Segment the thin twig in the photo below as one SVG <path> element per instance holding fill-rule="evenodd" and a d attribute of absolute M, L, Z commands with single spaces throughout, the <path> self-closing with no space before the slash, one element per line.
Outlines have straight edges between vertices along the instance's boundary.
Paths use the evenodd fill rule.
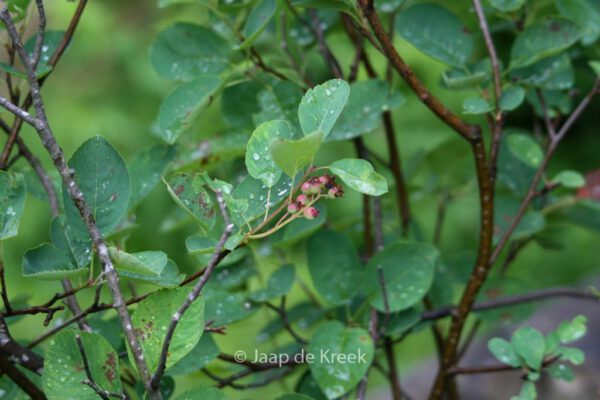
<path fill-rule="evenodd" d="M 545 154 L 530 184 L 529 188 L 516 213 L 513 217 L 511 223 L 498 242 L 489 260 L 489 264 L 493 265 L 515 230 L 528 208 L 531 202 L 537 195 L 537 187 L 541 180 L 542 176 L 559 144 L 574 123 L 584 111 L 591 101 L 598 93 L 600 89 L 600 77 L 595 82 L 593 87 L 587 95 L 582 100 L 557 133 L 553 133 L 555 128 L 549 131 L 550 141 Z"/>
<path fill-rule="evenodd" d="M 507 372 L 521 370 L 526 371 L 522 366 L 515 367 L 504 364 L 498 364 L 496 365 L 485 366 L 469 367 L 455 367 L 450 370 L 450 375 L 482 374 L 489 373 Z M 551 365 L 560 359 L 560 356 L 554 356 L 543 361 L 542 367 L 546 367 Z"/>
<path fill-rule="evenodd" d="M 153 392 L 150 383 L 151 377 L 140 345 L 137 336 L 132 327 L 131 318 L 123 297 L 119 284 L 119 279 L 109 254 L 107 246 L 99 229 L 95 222 L 94 216 L 85 200 L 72 172 L 67 163 L 62 150 L 56 140 L 47 118 L 40 88 L 32 61 L 24 49 L 8 9 L 4 8 L 0 13 L 0 18 L 4 23 L 11 39 L 24 66 L 29 84 L 32 101 L 36 114 L 33 126 L 37 132 L 44 146 L 50 155 L 60 175 L 69 196 L 78 210 L 85 224 L 95 249 L 102 264 L 108 285 L 113 295 L 115 306 L 128 342 L 134 355 L 137 368 L 145 387 L 149 392 Z M 149 395 L 151 400 L 162 400 L 162 395 L 155 391 Z M 40 14 L 44 9 L 39 9 Z"/>
<path fill-rule="evenodd" d="M 93 377 L 86 352 L 80 335 L 76 334 L 75 338 L 83 363 L 86 376 L 86 379 L 81 382 L 87 385 L 100 397 L 105 400 L 108 400 L 112 397 L 119 398 L 125 400 L 125 396 L 123 394 L 110 392 L 103 389 L 96 383 Z"/>
<path fill-rule="evenodd" d="M 545 299 L 565 297 L 600 302 L 598 295 L 585 290 L 569 288 L 549 288 L 547 289 L 542 289 L 523 294 L 516 295 L 497 298 L 476 303 L 472 306 L 472 311 L 485 311 L 514 305 L 541 300 Z M 454 315 L 457 311 L 457 307 L 445 307 L 435 310 L 422 312 L 421 321 L 427 321 L 436 320 Z"/>
<path fill-rule="evenodd" d="M 0 291 L 5 310 L 5 312 L 12 312 L 12 307 L 10 303 L 6 284 L 5 275 L 4 261 L 3 254 L 3 242 L 0 242 Z"/>
<path fill-rule="evenodd" d="M 199 296 L 202 290 L 208 281 L 213 271 L 216 267 L 220 259 L 219 256 L 227 240 L 233 231 L 234 226 L 231 222 L 229 218 L 221 191 L 216 191 L 217 200 L 224 222 L 224 229 L 214 251 L 211 259 L 206 268 L 204 273 L 200 278 L 184 302 L 172 316 L 166 333 L 156 371 L 153 375 L 151 381 L 152 388 L 156 390 L 165 371 L 170 344 L 176 328 L 180 320 L 188 309 Z"/>

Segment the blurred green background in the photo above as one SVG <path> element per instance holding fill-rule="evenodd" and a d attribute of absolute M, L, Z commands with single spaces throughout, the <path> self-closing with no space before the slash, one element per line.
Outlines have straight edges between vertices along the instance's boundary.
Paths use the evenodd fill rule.
<path fill-rule="evenodd" d="M 174 85 L 157 77 L 149 62 L 149 46 L 156 34 L 174 21 L 184 20 L 201 23 L 207 16 L 201 7 L 180 7 L 160 9 L 150 0 L 105 0 L 90 2 L 72 44 L 43 90 L 50 122 L 67 157 L 87 138 L 99 134 L 107 138 L 127 161 L 143 147 L 159 141 L 150 132 L 161 101 Z M 467 145 L 432 115 L 397 79 L 395 84 L 408 100 L 393 114 L 402 158 L 413 191 L 411 201 L 414 214 L 426 238 L 431 238 L 439 198 L 421 189 L 424 182 L 454 165 L 471 169 L 472 163 Z M 510 273 L 529 282 L 532 287 L 575 284 L 589 279 L 597 273 L 600 262 L 596 249 L 600 243 L 598 234 L 568 225 L 560 225 L 558 234 L 564 249 L 551 252 L 532 243 L 517 259 Z M 45 300 L 61 288 L 59 284 L 21 278 L 22 253 L 49 238 L 50 214 L 45 203 L 29 195 L 19 236 L 5 242 L 5 261 L 10 295 L 28 294 L 34 303 Z M 195 230 L 191 225 L 165 233 L 160 228 L 166 214 L 175 207 L 162 184 L 140 206 L 137 219 L 140 226 L 128 242 L 128 250 L 159 249 L 167 252 L 183 271 L 194 271 L 200 266 L 186 254 L 184 239 Z M 600 167 L 600 134 L 598 122 L 599 104 L 597 100 L 573 128 L 551 163 L 550 174 L 567 167 L 583 173 Z M 464 196 L 449 204 L 442 240 L 442 254 L 474 249 L 477 241 L 478 204 L 474 182 L 470 183 Z M 396 38 L 399 49 L 420 78 L 453 110 L 459 110 L 467 93 L 452 92 L 439 88 L 438 83 L 443 66 L 421 54 L 408 44 Z M 228 327 L 229 335 L 216 337 L 223 351 L 255 348 L 254 335 L 272 315 L 265 309 L 249 320 Z M 402 370 L 409 371 L 413 362 L 432 355 L 421 349 L 429 348 L 430 334 L 425 330 L 397 347 Z M 219 105 L 216 101 L 188 135 L 186 140 L 196 141 L 214 134 L 223 126 L 219 113 Z M 351 195 L 329 207 L 330 220 L 335 224 L 357 217 L 360 204 L 358 196 Z M 75 7 L 75 2 L 47 2 L 50 29 L 64 29 Z M 41 332 L 41 316 L 21 320 L 12 326 L 15 337 L 31 339 Z M 353 56 L 353 50 L 345 36 L 337 33 L 327 38 L 346 69 Z M 325 160 L 354 154 L 351 144 L 328 144 L 319 156 Z M 269 398 L 285 386 L 280 381 L 265 389 L 246 393 L 232 392 L 231 398 Z M 533 125 L 533 116 L 526 106 L 509 117 L 507 125 L 529 128 Z M 21 135 L 49 169 L 51 164 L 32 130 L 26 127 Z M 366 143 L 383 157 L 388 157 L 381 131 L 366 136 Z M 420 157 L 434 149 L 440 158 L 410 175 Z M 261 276 L 267 276 L 278 263 L 267 256 L 259 267 Z M 194 378 L 178 382 L 177 392 L 199 381 L 209 382 L 199 372 Z M 304 253 L 301 244 L 296 250 L 304 281 L 311 281 L 303 267 Z M 590 87 L 590 75 L 582 74 L 577 79 L 577 87 Z M 382 58 L 372 53 L 379 69 L 385 68 Z M 508 42 L 498 44 L 502 56 L 510 46 Z M 259 50 L 270 51 L 267 44 L 259 44 Z M 465 7 L 457 7 L 461 13 L 467 12 Z M 27 168 L 22 159 L 17 166 Z M 84 306 L 90 300 L 82 295 Z M 474 117 L 473 122 L 484 122 Z"/>

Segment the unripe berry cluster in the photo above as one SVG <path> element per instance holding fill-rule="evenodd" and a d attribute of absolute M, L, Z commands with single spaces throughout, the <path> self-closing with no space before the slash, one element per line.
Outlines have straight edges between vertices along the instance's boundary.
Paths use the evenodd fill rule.
<path fill-rule="evenodd" d="M 323 196 L 332 199 L 343 196 L 344 194 L 343 188 L 335 182 L 335 177 L 331 175 L 326 174 L 324 175 L 310 178 L 301 185 L 301 194 L 298 195 L 295 200 L 288 205 L 287 211 L 291 214 L 302 212 L 304 217 L 310 220 L 314 219 L 319 215 L 319 211 L 314 207 L 310 206 L 315 201 L 318 196 Z"/>

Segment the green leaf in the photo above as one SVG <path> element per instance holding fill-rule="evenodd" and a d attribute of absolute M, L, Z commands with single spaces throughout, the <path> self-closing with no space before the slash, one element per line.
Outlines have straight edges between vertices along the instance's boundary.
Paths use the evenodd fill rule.
<path fill-rule="evenodd" d="M 9 0 L 6 2 L 12 18 L 15 23 L 20 21 L 27 16 L 28 7 L 32 0 Z"/>
<path fill-rule="evenodd" d="M 585 186 L 585 178 L 581 174 L 576 171 L 568 170 L 564 170 L 557 174 L 551 181 L 552 182 L 557 183 L 565 187 L 570 188 L 579 188 Z"/>
<path fill-rule="evenodd" d="M 509 228 L 512 223 L 520 205 L 520 200 L 512 197 L 497 195 L 494 219 L 494 243 L 497 243 Z M 543 213 L 537 210 L 528 210 L 518 223 L 510 238 L 514 240 L 526 238 L 542 231 L 546 225 L 546 221 Z"/>
<path fill-rule="evenodd" d="M 23 276 L 28 277 L 45 280 L 55 280 L 68 278 L 84 274 L 88 270 L 85 268 L 79 268 L 73 264 L 68 255 L 53 245 L 45 243 L 35 248 L 28 250 L 23 257 Z"/>
<path fill-rule="evenodd" d="M 283 120 L 274 120 L 262 124 L 257 127 L 248 141 L 247 145 L 245 161 L 249 174 L 253 177 L 260 180 L 268 188 L 272 187 L 281 177 L 282 171 L 271 157 L 270 150 L 271 143 L 276 139 L 292 139 L 292 131 L 288 122 Z"/>
<path fill-rule="evenodd" d="M 476 87 L 484 82 L 487 78 L 489 74 L 483 71 L 475 71 L 471 73 L 460 68 L 453 68 L 442 72 L 442 86 L 449 89 L 462 89 Z"/>
<path fill-rule="evenodd" d="M 511 397 L 511 400 L 535 400 L 537 397 L 537 392 L 535 386 L 532 382 L 525 382 L 522 386 L 519 394 L 520 395 Z"/>
<path fill-rule="evenodd" d="M 574 372 L 570 367 L 563 364 L 554 364 L 546 368 L 546 371 L 554 378 L 563 380 L 568 382 L 572 382 L 575 378 Z"/>
<path fill-rule="evenodd" d="M 128 166 L 131 184 L 131 197 L 128 209 L 130 209 L 138 205 L 140 201 L 146 197 L 159 182 L 169 163 L 174 159 L 176 151 L 174 147 L 165 145 L 157 144 L 142 150 L 136 154 Z"/>
<path fill-rule="evenodd" d="M 258 95 L 264 86 L 257 79 L 242 82 L 225 88 L 221 96 L 221 112 L 223 120 L 231 127 L 246 129 L 254 129 L 255 125 L 253 120 L 253 116 L 261 111 L 261 107 L 258 101 Z M 270 120 L 280 118 L 267 118 Z"/>
<path fill-rule="evenodd" d="M 463 114 L 483 114 L 488 112 L 492 110 L 491 106 L 486 100 L 481 97 L 477 96 L 478 97 L 469 97 L 463 101 Z"/>
<path fill-rule="evenodd" d="M 298 104 L 302 101 L 303 94 L 299 87 L 294 83 L 286 81 L 280 81 L 258 93 L 257 98 L 260 111 L 256 112 L 253 117 L 254 123 L 257 126 L 264 122 L 275 120 L 286 120 L 290 122 L 293 128 L 300 125 L 298 114 Z"/>
<path fill-rule="evenodd" d="M 294 266 L 290 264 L 286 264 L 273 273 L 269 278 L 267 282 L 266 288 L 257 291 L 251 294 L 250 297 L 253 301 L 262 302 L 287 294 L 291 288 L 293 284 L 295 276 L 295 271 Z"/>
<path fill-rule="evenodd" d="M 372 166 L 368 161 L 361 159 L 342 159 L 331 164 L 330 168 L 331 172 L 338 176 L 347 185 L 351 188 L 361 193 L 373 196 L 380 196 L 388 191 L 388 187 L 387 182 L 383 176 L 375 172 Z"/>
<path fill-rule="evenodd" d="M 579 349 L 575 348 L 559 347 L 556 352 L 561 355 L 560 360 L 563 361 L 568 361 L 575 365 L 582 365 L 585 360 L 585 354 Z"/>
<path fill-rule="evenodd" d="M 407 41 L 424 53 L 447 64 L 457 67 L 464 67 L 471 56 L 474 45 L 473 39 L 469 31 L 461 22 L 458 17 L 443 7 L 435 4 L 418 4 L 397 15 L 395 25 L 396 31 Z"/>
<path fill-rule="evenodd" d="M 164 289 L 152 293 L 140 303 L 132 316 L 132 324 L 138 336 L 149 370 L 154 371 L 157 367 L 164 339 L 173 314 L 181 307 L 190 292 L 191 288 L 175 288 L 173 289 Z M 204 330 L 204 297 L 199 297 L 182 316 L 175 330 L 170 346 L 166 364 L 167 368 L 173 366 L 196 346 Z M 134 356 L 128 347 L 130 363 L 135 366 Z"/>
<path fill-rule="evenodd" d="M 391 90 L 388 83 L 384 81 L 373 79 L 355 82 L 350 85 L 350 93 L 347 104 L 341 113 L 331 132 L 325 139 L 329 141 L 336 140 L 347 140 L 367 133 L 377 128 L 381 123 L 381 114 L 386 111 L 394 109 L 400 106 L 406 100 L 399 92 Z"/>
<path fill-rule="evenodd" d="M 582 315 L 578 315 L 571 321 L 565 321 L 560 324 L 556 331 L 559 337 L 560 341 L 564 344 L 573 342 L 578 340 L 586 334 L 587 330 L 587 318 Z"/>
<path fill-rule="evenodd" d="M 244 157 L 248 135 L 239 131 L 226 131 L 221 134 L 217 134 L 199 142 L 190 143 L 179 147 L 178 155 L 174 162 L 174 169 L 178 171 L 197 171 L 199 165 L 201 165 L 203 170 L 207 171 L 219 166 L 226 161 L 233 160 Z"/>
<path fill-rule="evenodd" d="M 507 136 L 506 143 L 508 148 L 511 153 L 521 161 L 533 168 L 539 167 L 544 156 L 543 151 L 537 142 L 530 136 L 525 134 L 514 133 Z"/>
<path fill-rule="evenodd" d="M 530 327 L 524 327 L 514 332 L 511 338 L 511 342 L 514 352 L 522 358 L 528 366 L 535 370 L 539 370 L 541 367 L 545 351 L 545 339 L 541 332 L 534 328 Z"/>
<path fill-rule="evenodd" d="M 600 35 L 600 9 L 592 4 L 594 0 L 555 0 L 556 5 L 562 16 L 576 23 L 581 30 L 582 36 L 582 43 L 586 45 L 592 44 L 597 40 Z"/>
<path fill-rule="evenodd" d="M 515 11 L 521 8 L 525 4 L 526 0 L 487 0 L 491 5 L 498 10 L 504 12 L 510 12 Z"/>
<path fill-rule="evenodd" d="M 166 97 L 160 107 L 158 118 L 158 135 L 167 143 L 172 144 L 177 140 L 180 135 L 190 128 L 194 120 L 199 114 L 210 102 L 215 93 L 221 88 L 223 83 L 218 76 L 206 74 L 194 79 L 179 86 Z"/>
<path fill-rule="evenodd" d="M 225 393 L 218 389 L 213 387 L 203 387 L 201 388 L 196 388 L 192 390 L 186 392 L 178 396 L 176 400 L 226 400 L 229 398 Z"/>
<path fill-rule="evenodd" d="M 545 100 L 546 110 L 544 110 L 535 91 L 529 91 L 527 94 L 526 99 L 534 109 L 537 116 L 541 118 L 544 118 L 546 114 L 551 118 L 555 118 L 564 115 L 568 115 L 571 111 L 573 107 L 573 99 L 568 91 L 554 90 L 548 90 L 542 89 L 541 92 Z"/>
<path fill-rule="evenodd" d="M 130 183 L 127 168 L 122 158 L 110 143 L 100 136 L 96 136 L 87 140 L 78 148 L 69 161 L 69 167 L 75 170 L 75 179 L 92 214 L 97 226 L 102 234 L 110 233 L 117 225 L 127 210 L 130 196 Z M 78 210 L 73 203 L 66 188 L 63 188 L 63 199 L 65 207 L 65 213 L 68 224 L 78 231 L 88 232 Z"/>
<path fill-rule="evenodd" d="M 310 164 L 322 144 L 324 137 L 324 133 L 320 131 L 316 131 L 298 140 L 294 140 L 277 138 L 271 143 L 270 150 L 272 160 L 291 178 L 295 177 L 302 169 Z"/>
<path fill-rule="evenodd" d="M 38 78 L 40 78 L 48 74 L 52 69 L 49 62 L 61 43 L 63 39 L 65 32 L 61 31 L 46 31 L 44 34 L 44 40 L 40 56 L 39 62 L 36 69 L 36 74 Z M 28 40 L 24 47 L 28 55 L 31 57 L 34 53 L 37 39 L 37 33 Z"/>
<path fill-rule="evenodd" d="M 216 246 L 217 242 L 215 239 L 203 236 L 198 235 L 194 235 L 186 238 L 186 247 L 189 253 L 194 255 L 205 254 L 212 254 Z"/>
<path fill-rule="evenodd" d="M 363 272 L 357 250 L 349 238 L 343 234 L 335 231 L 325 230 L 319 232 L 311 237 L 307 244 L 308 266 L 311 278 L 317 290 L 326 301 L 332 304 L 346 304 L 360 288 Z"/>
<path fill-rule="evenodd" d="M 231 47 L 229 43 L 210 29 L 205 27 L 188 23 L 176 23 L 158 34 L 150 50 L 150 61 L 160 77 L 166 79 L 184 81 L 189 81 L 205 75 L 219 75 L 228 68 Z"/>
<path fill-rule="evenodd" d="M 492 338 L 488 343 L 488 348 L 493 355 L 497 359 L 503 363 L 515 367 L 517 367 L 521 365 L 520 359 L 514 351 L 510 343 L 504 339 L 498 338 Z"/>
<path fill-rule="evenodd" d="M 317 131 L 323 132 L 325 138 L 329 134 L 345 106 L 348 100 L 350 93 L 350 87 L 345 81 L 338 79 L 333 79 L 309 89 L 303 97 L 298 108 L 298 115 L 301 128 L 305 135 L 311 134 Z"/>
<path fill-rule="evenodd" d="M 308 353 L 314 356 L 314 361 L 309 364 L 310 371 L 320 387 L 329 399 L 337 398 L 354 388 L 363 377 L 370 366 L 374 356 L 374 344 L 368 332 L 361 328 L 356 327 L 350 328 L 337 321 L 330 321 L 321 325 L 314 334 L 308 347 Z"/>
<path fill-rule="evenodd" d="M 522 103 L 525 97 L 525 92 L 523 88 L 519 86 L 513 85 L 503 91 L 500 98 L 499 103 L 500 109 L 504 111 L 511 111 L 519 107 Z"/>
<path fill-rule="evenodd" d="M 388 321 L 384 324 L 385 332 L 390 335 L 401 335 L 407 332 L 412 328 L 416 326 L 421 320 L 421 310 L 416 307 L 412 307 L 407 309 L 391 314 Z M 385 323 L 385 315 L 384 318 L 383 316 Z"/>
<path fill-rule="evenodd" d="M 233 293 L 220 289 L 211 289 L 203 291 L 206 302 L 206 321 L 214 321 L 213 326 L 220 326 L 230 324 L 248 318 L 260 309 L 254 304 L 248 301 L 246 297 L 243 293 Z"/>
<path fill-rule="evenodd" d="M 242 30 L 242 34 L 245 39 L 238 48 L 243 49 L 248 48 L 258 37 L 263 31 L 275 14 L 277 8 L 277 4 L 275 0 L 260 0 L 256 7 L 251 11 Z"/>
<path fill-rule="evenodd" d="M 576 25 L 570 21 L 562 18 L 548 18 L 536 22 L 528 27 L 518 35 L 511 49 L 511 56 L 510 69 L 521 68 L 532 64 L 544 58 L 552 56 L 559 53 L 572 45 L 578 41 L 580 37 L 580 32 Z"/>
<path fill-rule="evenodd" d="M 380 275 L 378 269 L 381 269 L 386 283 L 386 291 L 390 312 L 400 311 L 409 308 L 422 300 L 427 293 L 433 282 L 435 265 L 437 261 L 438 251 L 429 244 L 405 241 L 400 241 L 386 247 L 369 261 L 365 274 L 365 290 L 370 296 L 370 302 L 372 306 L 381 311 L 385 311 L 384 297 L 380 283 Z"/>
<path fill-rule="evenodd" d="M 93 380 L 103 390 L 116 393 L 122 392 L 119 370 L 119 357 L 111 346 L 101 335 L 72 329 L 68 329 L 61 332 L 51 339 L 45 352 L 44 371 L 42 378 L 43 389 L 49 400 L 77 399 L 82 400 L 97 400 L 99 395 L 87 385 L 81 382 L 87 378 L 81 354 L 76 341 L 76 335 L 80 335 Z"/>
<path fill-rule="evenodd" d="M 181 274 L 176 264 L 171 260 L 167 260 L 167 263 L 159 275 L 153 275 L 133 273 L 123 270 L 118 270 L 118 275 L 129 280 L 146 284 L 151 284 L 159 287 L 168 288 L 173 288 L 178 286 L 182 282 L 186 275 Z"/>
<path fill-rule="evenodd" d="M 233 198 L 240 200 L 245 199 L 248 203 L 248 207 L 241 214 L 232 214 L 232 220 L 237 226 L 241 226 L 252 221 L 258 217 L 264 215 L 266 210 L 272 208 L 289 195 L 292 182 L 290 178 L 285 177 L 277 182 L 272 188 L 268 188 L 258 180 L 248 176 L 235 188 L 232 194 Z"/>
<path fill-rule="evenodd" d="M 167 186 L 168 191 L 171 196 L 179 206 L 195 218 L 203 231 L 207 232 L 211 230 L 214 225 L 216 220 L 213 202 L 207 191 L 202 186 L 194 185 L 194 177 L 188 174 L 178 173 L 169 178 L 165 183 Z"/>
<path fill-rule="evenodd" d="M 201 337 L 197 345 L 186 355 L 168 369 L 167 373 L 170 375 L 181 375 L 193 373 L 198 371 L 216 358 L 220 354 L 220 350 L 210 333 L 204 333 Z"/>
<path fill-rule="evenodd" d="M 516 69 L 511 72 L 511 78 L 520 84 L 532 86 L 550 90 L 563 90 L 571 88 L 574 84 L 575 74 L 571 59 L 568 55 L 563 53 L 552 57 L 548 57 L 526 67 Z"/>
<path fill-rule="evenodd" d="M 69 256 L 73 264 L 79 267 L 83 267 L 89 264 L 92 256 L 92 245 L 91 240 L 86 232 L 79 231 L 74 229 L 66 223 L 65 216 L 61 215 L 53 219 L 51 226 L 51 236 L 53 245 Z"/>
<path fill-rule="evenodd" d="M 137 274 L 158 276 L 162 273 L 167 263 L 167 255 L 160 251 L 146 251 L 135 253 L 128 253 L 115 247 L 109 247 L 109 253 L 115 264 L 116 268 L 122 270 Z"/>
<path fill-rule="evenodd" d="M 24 176 L 23 175 L 4 171 L 0 171 L 0 241 L 18 235 L 19 221 L 24 210 L 26 194 L 27 193 Z"/>

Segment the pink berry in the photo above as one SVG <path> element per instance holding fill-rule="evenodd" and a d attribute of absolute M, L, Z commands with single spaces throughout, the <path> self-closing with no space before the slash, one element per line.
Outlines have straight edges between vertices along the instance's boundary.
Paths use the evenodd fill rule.
<path fill-rule="evenodd" d="M 344 195 L 344 192 L 340 185 L 335 185 L 329 189 L 327 193 L 327 197 L 330 199 L 334 199 L 338 197 L 340 197 Z"/>
<path fill-rule="evenodd" d="M 301 191 L 306 194 L 308 194 L 312 193 L 312 184 L 308 181 L 307 181 L 303 183 L 301 187 Z"/>
<path fill-rule="evenodd" d="M 296 201 L 298 203 L 301 205 L 305 205 L 308 204 L 309 200 L 306 194 L 301 194 L 297 196 Z"/>
<path fill-rule="evenodd" d="M 328 175 L 324 175 L 319 177 L 319 182 L 320 180 L 321 184 L 325 185 L 325 186 L 329 184 L 330 180 L 329 176 Z"/>
<path fill-rule="evenodd" d="M 301 207 L 301 205 L 297 202 L 293 202 L 288 205 L 287 210 L 289 213 L 293 214 L 299 211 Z"/>
<path fill-rule="evenodd" d="M 311 185 L 310 193 L 312 194 L 316 194 L 320 193 L 323 187 L 323 185 L 318 181 L 314 182 L 312 182 Z"/>
<path fill-rule="evenodd" d="M 319 211 L 315 208 L 313 207 L 309 207 L 305 209 L 303 213 L 305 218 L 309 220 L 313 220 L 314 219 L 319 215 Z"/>

